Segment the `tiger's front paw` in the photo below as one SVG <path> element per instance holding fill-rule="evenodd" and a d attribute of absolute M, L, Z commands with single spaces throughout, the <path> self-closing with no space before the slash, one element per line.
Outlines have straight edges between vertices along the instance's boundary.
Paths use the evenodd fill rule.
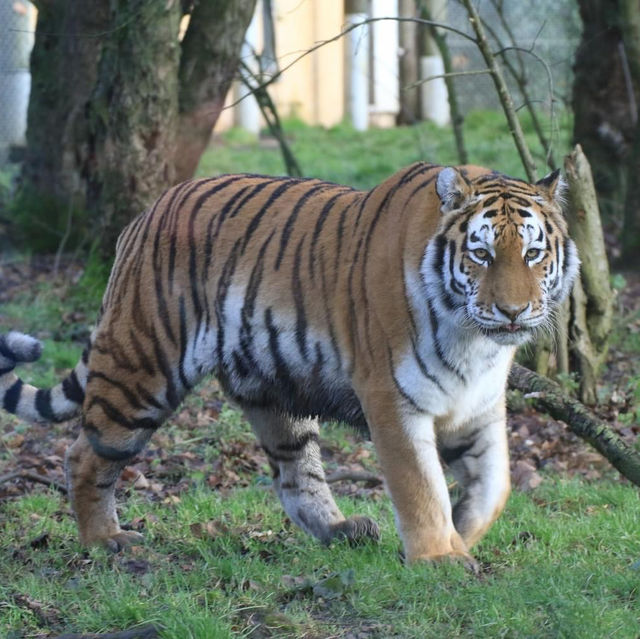
<path fill-rule="evenodd" d="M 140 544 L 144 538 L 142 534 L 134 531 L 126 531 L 122 530 L 108 537 L 96 541 L 108 550 L 108 551 L 116 553 L 127 547 Z"/>
<path fill-rule="evenodd" d="M 468 553 L 454 551 L 448 554 L 434 555 L 419 555 L 406 560 L 409 565 L 424 562 L 434 563 L 451 562 L 461 563 L 465 569 L 474 575 L 479 575 L 481 571 L 481 567 L 479 562 L 474 557 Z"/>
<path fill-rule="evenodd" d="M 347 539 L 351 545 L 358 545 L 369 540 L 378 541 L 380 537 L 380 532 L 379 527 L 375 521 L 368 517 L 364 516 L 353 516 L 331 526 L 331 534 L 329 541 L 336 539 Z"/>

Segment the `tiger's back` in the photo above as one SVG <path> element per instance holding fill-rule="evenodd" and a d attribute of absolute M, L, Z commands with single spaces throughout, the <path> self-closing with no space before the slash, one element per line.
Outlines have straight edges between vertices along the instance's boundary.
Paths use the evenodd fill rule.
<path fill-rule="evenodd" d="M 82 404 L 83 431 L 66 456 L 70 491 L 83 543 L 100 541 L 114 547 L 131 542 L 135 535 L 121 530 L 115 513 L 114 484 L 123 465 L 140 451 L 154 431 L 201 378 L 211 372 L 245 413 L 269 458 L 275 489 L 292 521 L 319 539 L 377 537 L 378 528 L 368 517 L 343 517 L 325 481 L 318 441 L 318 416 L 369 427 L 390 490 L 408 561 L 451 555 L 472 562 L 468 551 L 503 508 L 509 488 L 505 425 L 504 387 L 514 349 L 544 327 L 576 277 L 578 260 L 561 214 L 557 172 L 534 186 L 478 167 L 447 168 L 419 162 L 398 172 L 367 193 L 317 180 L 237 175 L 191 181 L 172 188 L 123 231 L 96 328 L 81 362 L 61 386 L 46 392 L 23 384 L 11 371 L 17 362 L 35 356 L 29 337 L 11 334 L 0 341 L 0 384 L 5 408 L 31 419 L 62 419 Z M 442 467 L 444 459 L 465 490 L 452 512 Z"/>
<path fill-rule="evenodd" d="M 167 192 L 152 209 L 138 218 L 124 231 L 118 245 L 116 264 L 105 296 L 91 357 L 99 371 L 111 368 L 130 370 L 133 384 L 143 390 L 135 399 L 142 406 L 149 394 L 169 412 L 201 376 L 213 372 L 229 395 L 243 404 L 272 405 L 298 417 L 314 415 L 363 425 L 362 411 L 350 381 L 362 345 L 358 325 L 371 302 L 366 294 L 368 262 L 392 262 L 387 254 L 390 230 L 397 231 L 403 219 L 390 205 L 396 181 L 368 193 L 316 180 L 233 175 L 181 184 Z M 434 167 L 420 164 L 407 170 L 407 184 L 419 189 L 433 184 Z M 165 375 L 143 363 L 157 360 L 160 344 L 167 362 L 178 363 L 177 379 L 173 369 Z M 373 232 L 376 213 L 383 244 L 381 257 Z M 395 308 L 402 311 L 402 283 L 396 291 L 387 290 L 388 297 L 395 293 Z M 150 403 L 149 417 L 157 414 L 156 402 Z M 144 380 L 133 379 L 143 373 Z"/>

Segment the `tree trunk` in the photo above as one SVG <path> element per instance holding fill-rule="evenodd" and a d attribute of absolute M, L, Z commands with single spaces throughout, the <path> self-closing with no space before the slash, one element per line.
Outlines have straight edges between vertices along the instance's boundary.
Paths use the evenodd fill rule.
<path fill-rule="evenodd" d="M 256 0 L 196 0 L 189 25 L 182 44 L 182 55 L 179 71 L 179 112 L 174 160 L 176 180 L 181 181 L 192 177 L 201 155 L 209 141 L 212 129 L 224 105 L 224 100 L 238 67 L 240 50 L 245 33 L 254 11 Z"/>
<path fill-rule="evenodd" d="M 146 0 L 87 0 L 82 3 L 71 0 L 40 0 L 35 46 L 31 58 L 32 90 L 28 114 L 27 157 L 23 170 L 22 191 L 15 205 L 24 226 L 30 232 L 29 245 L 37 250 L 54 250 L 69 227 L 76 239 L 88 236 L 99 239 L 103 254 L 112 255 L 116 237 L 124 225 L 176 181 L 191 177 L 223 104 L 224 97 L 237 66 L 241 41 L 256 0 L 196 0 L 182 48 L 177 37 L 182 3 L 177 0 L 150 1 Z"/>
<path fill-rule="evenodd" d="M 588 160 L 578 144 L 571 154 L 566 157 L 564 166 L 569 186 L 570 204 L 567 215 L 570 234 L 574 240 L 582 257 L 581 279 L 588 302 L 587 328 L 594 347 L 598 355 L 596 370 L 606 357 L 608 339 L 612 328 L 613 306 L 613 295 L 610 285 L 610 275 L 601 222 L 593 179 Z"/>
<path fill-rule="evenodd" d="M 101 228 L 100 245 L 105 256 L 113 254 L 116 238 L 123 227 L 136 215 L 142 211 L 163 191 L 174 183 L 173 156 L 177 115 L 177 73 L 180 52 L 178 38 L 180 7 L 178 2 L 149 2 L 145 0 L 114 0 L 112 4 L 110 28 L 98 69 L 98 78 L 87 108 L 89 126 L 88 151 L 83 167 L 87 176 L 87 203 L 94 219 Z"/>
<path fill-rule="evenodd" d="M 637 266 L 640 249 L 640 183 L 638 179 L 640 175 L 640 108 L 636 111 L 635 120 L 635 130 L 633 146 L 629 155 L 627 167 L 627 190 L 625 204 L 622 239 L 622 257 L 625 264 Z M 624 32 L 624 46 L 625 58 L 628 63 L 631 83 L 636 89 L 636 95 L 640 86 L 640 8 L 636 0 L 620 0 L 622 5 Z"/>
<path fill-rule="evenodd" d="M 420 120 L 420 90 L 417 84 L 419 77 L 418 26 L 415 22 L 408 21 L 398 23 L 399 35 L 399 41 L 401 52 L 399 63 L 400 87 L 400 110 L 398 118 L 400 124 L 413 124 Z M 405 18 L 413 18 L 417 16 L 416 0 L 399 0 L 399 16 Z"/>
<path fill-rule="evenodd" d="M 574 142 L 581 144 L 591 164 L 597 188 L 601 211 L 606 219 L 622 220 L 626 189 L 626 162 L 634 136 L 636 111 L 633 103 L 635 99 L 634 90 L 627 73 L 631 52 L 625 47 L 624 34 L 628 27 L 624 7 L 631 4 L 631 0 L 578 0 L 583 26 L 582 39 L 575 56 L 573 95 L 574 125 Z M 636 5 L 634 11 L 638 13 L 637 1 L 632 3 Z"/>
<path fill-rule="evenodd" d="M 627 188 L 622 235 L 622 265 L 638 269 L 638 257 L 640 253 L 640 183 L 639 179 L 640 173 L 640 125 L 637 125 L 633 147 L 627 165 Z M 640 109 L 637 116 L 640 122 Z"/>
<path fill-rule="evenodd" d="M 28 112 L 27 151 L 22 170 L 22 188 L 16 208 L 28 229 L 37 229 L 40 244 L 32 248 L 54 249 L 63 233 L 68 209 L 84 207 L 83 181 L 77 159 L 81 155 L 86 133 L 85 106 L 94 87 L 97 75 L 97 66 L 109 20 L 108 4 L 100 0 L 87 0 L 82 4 L 65 0 L 41 0 L 36 3 L 38 10 L 38 19 L 35 41 L 30 60 L 32 82 Z"/>

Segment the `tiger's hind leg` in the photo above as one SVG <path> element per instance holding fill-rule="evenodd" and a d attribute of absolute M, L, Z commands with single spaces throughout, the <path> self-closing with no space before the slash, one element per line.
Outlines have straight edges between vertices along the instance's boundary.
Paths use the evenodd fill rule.
<path fill-rule="evenodd" d="M 296 419 L 265 409 L 245 408 L 245 414 L 267 455 L 273 472 L 273 481 L 276 492 L 286 512 L 293 522 L 305 531 L 325 543 L 329 543 L 335 538 L 345 538 L 354 542 L 368 538 L 379 539 L 379 528 L 371 518 L 355 516 L 346 519 L 336 504 L 326 481 L 321 459 L 318 437 L 319 428 L 317 420 L 307 419 Z"/>
<path fill-rule="evenodd" d="M 72 446 L 68 449 L 65 460 L 65 464 L 70 501 L 77 522 L 81 544 L 87 546 L 100 544 L 113 551 L 117 551 L 122 547 L 139 542 L 143 536 L 136 532 L 121 530 L 115 504 L 115 485 L 122 469 L 130 458 L 122 459 L 110 459 L 96 453 L 85 432 L 82 432 Z"/>
<path fill-rule="evenodd" d="M 101 373 L 90 373 L 83 408 L 82 432 L 66 453 L 65 466 L 70 500 L 78 525 L 80 541 L 83 545 L 101 544 L 114 551 L 124 546 L 139 542 L 142 536 L 135 532 L 121 530 L 116 510 L 115 499 L 115 486 L 121 471 L 144 447 L 161 421 L 166 412 L 156 406 L 149 406 L 122 383 Z"/>

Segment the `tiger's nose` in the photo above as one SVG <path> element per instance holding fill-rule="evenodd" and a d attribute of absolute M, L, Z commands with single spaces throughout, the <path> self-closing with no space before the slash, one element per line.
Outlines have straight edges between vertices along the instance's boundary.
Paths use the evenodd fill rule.
<path fill-rule="evenodd" d="M 497 310 L 504 315 L 513 322 L 527 309 L 528 303 L 520 306 L 503 304 L 503 305 L 496 304 Z"/>

